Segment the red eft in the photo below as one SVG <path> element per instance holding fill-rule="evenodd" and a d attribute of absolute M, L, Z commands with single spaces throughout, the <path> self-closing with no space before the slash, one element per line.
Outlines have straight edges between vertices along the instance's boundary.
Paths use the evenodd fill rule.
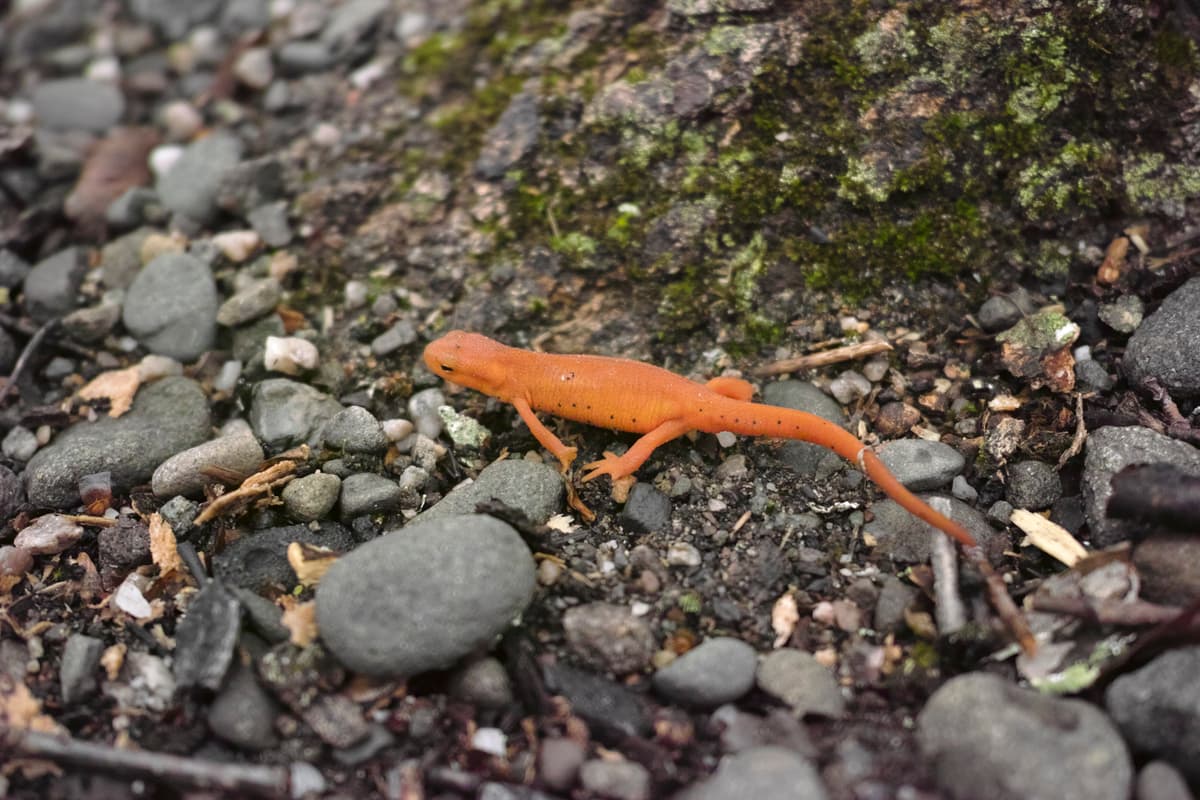
<path fill-rule="evenodd" d="M 605 428 L 643 434 L 621 457 L 606 452 L 602 460 L 583 465 L 585 482 L 606 474 L 615 480 L 631 475 L 663 444 L 693 430 L 800 440 L 824 446 L 859 466 L 893 501 L 968 547 L 976 547 L 976 540 L 963 526 L 936 511 L 902 485 L 871 449 L 839 426 L 810 413 L 750 401 L 754 387 L 742 379 L 723 377 L 702 384 L 649 364 L 621 358 L 580 355 L 553 355 L 512 348 L 478 334 L 454 330 L 427 345 L 423 356 L 429 369 L 447 380 L 497 398 L 514 406 L 539 443 L 559 459 L 565 473 L 576 457 L 576 448 L 564 445 L 534 414 L 539 411 Z"/>

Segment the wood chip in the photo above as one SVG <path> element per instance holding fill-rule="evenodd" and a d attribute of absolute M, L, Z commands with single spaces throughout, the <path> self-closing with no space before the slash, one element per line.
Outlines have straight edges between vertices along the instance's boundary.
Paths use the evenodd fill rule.
<path fill-rule="evenodd" d="M 288 546 L 287 553 L 288 562 L 296 574 L 301 585 L 308 587 L 316 585 L 327 571 L 338 559 L 338 555 L 328 548 L 297 542 L 293 542 Z"/>
<path fill-rule="evenodd" d="M 284 596 L 280 601 L 284 608 L 281 618 L 281 622 L 290 632 L 290 642 L 299 647 L 306 647 L 314 642 L 318 634 L 315 601 L 300 603 L 290 596 Z"/>
<path fill-rule="evenodd" d="M 1015 509 L 1009 520 L 1027 535 L 1029 543 L 1067 566 L 1072 567 L 1089 554 L 1085 547 L 1064 528 L 1039 515 L 1024 509 Z"/>
<path fill-rule="evenodd" d="M 772 608 L 771 619 L 772 629 L 777 634 L 772 647 L 777 649 L 786 644 L 792 636 L 800 620 L 800 616 L 796 600 L 792 592 L 787 592 L 776 600 Z"/>
<path fill-rule="evenodd" d="M 176 537 L 169 523 L 164 520 L 160 514 L 156 512 L 149 517 L 149 524 L 150 550 L 153 563 L 159 567 L 160 577 L 164 577 L 174 572 L 182 571 L 183 564 L 176 548 Z"/>
<path fill-rule="evenodd" d="M 892 346 L 885 340 L 875 340 L 851 344 L 817 353 L 781 360 L 764 365 L 752 371 L 755 376 L 763 377 L 801 371 L 843 362 L 861 359 L 878 353 L 892 351 Z"/>

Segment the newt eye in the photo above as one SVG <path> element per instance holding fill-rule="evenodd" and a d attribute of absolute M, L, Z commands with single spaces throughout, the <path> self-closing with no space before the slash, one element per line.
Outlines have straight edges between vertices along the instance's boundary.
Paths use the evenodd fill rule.
<path fill-rule="evenodd" d="M 449 373 L 454 371 L 453 368 L 445 364 L 441 364 L 440 367 L 443 371 Z"/>

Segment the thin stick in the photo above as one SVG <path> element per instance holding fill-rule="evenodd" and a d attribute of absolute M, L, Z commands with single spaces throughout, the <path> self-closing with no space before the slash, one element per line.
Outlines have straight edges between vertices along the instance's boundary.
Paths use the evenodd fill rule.
<path fill-rule="evenodd" d="M 930 530 L 931 542 L 931 565 L 934 575 L 935 613 L 939 634 L 949 635 L 958 631 L 965 625 L 966 615 L 959 591 L 957 554 L 952 541 L 941 530 Z M 948 502 L 940 498 L 932 498 L 929 503 L 942 514 L 952 513 Z"/>
<path fill-rule="evenodd" d="M 882 352 L 892 351 L 892 347 L 887 341 L 876 340 L 852 344 L 817 353 L 781 360 L 764 365 L 752 371 L 755 376 L 764 377 L 805 370 L 863 358 Z"/>
<path fill-rule="evenodd" d="M 1033 609 L 1040 612 L 1056 613 L 1093 620 L 1099 624 L 1134 627 L 1167 623 L 1178 618 L 1183 611 L 1181 607 L 1161 605 L 1139 600 L 1129 601 L 1114 599 L 1091 599 L 1034 595 L 1032 599 Z"/>
<path fill-rule="evenodd" d="M 19 357 L 6 383 L 0 391 L 0 404 L 2 404 L 15 386 L 31 360 L 33 354 L 40 346 L 42 341 L 58 324 L 58 319 L 52 319 L 44 324 L 33 333 Z"/>
<path fill-rule="evenodd" d="M 184 757 L 148 751 L 118 749 L 110 746 L 26 730 L 16 742 L 16 749 L 29 756 L 48 759 L 63 765 L 139 776 L 172 784 L 226 792 L 236 795 L 248 793 L 266 797 L 287 797 L 290 780 L 286 768 L 236 764 Z"/>

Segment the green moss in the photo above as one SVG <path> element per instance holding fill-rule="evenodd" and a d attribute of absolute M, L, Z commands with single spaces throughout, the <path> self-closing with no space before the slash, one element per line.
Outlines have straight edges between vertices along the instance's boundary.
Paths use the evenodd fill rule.
<path fill-rule="evenodd" d="M 568 257 L 575 265 L 586 265 L 589 259 L 597 253 L 597 244 L 594 239 L 580 232 L 572 231 L 563 235 L 550 237 L 550 248 Z"/>
<path fill-rule="evenodd" d="M 1133 211 L 1139 214 L 1158 212 L 1181 217 L 1185 213 L 1184 204 L 1187 200 L 1200 197 L 1200 165 L 1168 164 L 1164 154 L 1155 152 L 1135 154 L 1125 159 L 1122 175 L 1125 196 Z"/>
<path fill-rule="evenodd" d="M 1017 175 L 1016 202 L 1028 220 L 1096 207 L 1097 201 L 1107 197 L 1111 190 L 1112 150 L 1109 143 L 1091 140 L 1070 140 L 1047 160 L 1040 160 L 1030 164 Z"/>

